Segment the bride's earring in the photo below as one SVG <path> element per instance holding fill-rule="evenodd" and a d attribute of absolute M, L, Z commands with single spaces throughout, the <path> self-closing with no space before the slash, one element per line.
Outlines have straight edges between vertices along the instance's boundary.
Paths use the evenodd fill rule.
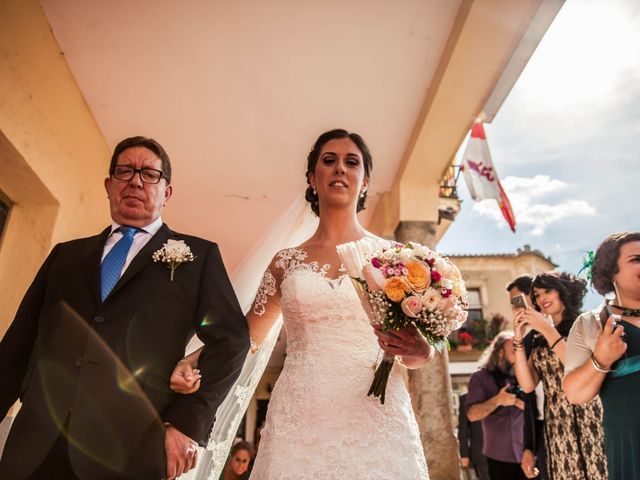
<path fill-rule="evenodd" d="M 364 198 L 366 193 L 366 190 L 363 190 L 360 195 L 361 198 Z"/>
<path fill-rule="evenodd" d="M 317 195 L 317 192 L 314 187 L 312 190 L 312 192 L 314 196 Z"/>

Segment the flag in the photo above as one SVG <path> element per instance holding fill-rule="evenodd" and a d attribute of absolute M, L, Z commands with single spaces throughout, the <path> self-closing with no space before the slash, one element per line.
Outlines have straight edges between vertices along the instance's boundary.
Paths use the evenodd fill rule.
<path fill-rule="evenodd" d="M 512 208 L 505 192 L 500 183 L 491 158 L 482 123 L 474 123 L 468 143 L 464 153 L 461 167 L 465 181 L 475 202 L 487 199 L 494 199 L 498 202 L 500 209 L 510 228 L 514 233 L 516 223 Z"/>

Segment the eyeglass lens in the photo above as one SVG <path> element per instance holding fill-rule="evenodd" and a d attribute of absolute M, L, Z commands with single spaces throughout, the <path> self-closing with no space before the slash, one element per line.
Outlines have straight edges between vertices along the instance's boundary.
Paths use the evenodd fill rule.
<path fill-rule="evenodd" d="M 131 180 L 136 173 L 139 173 L 142 181 L 145 183 L 150 183 L 154 184 L 158 183 L 162 177 L 162 172 L 154 169 L 142 168 L 144 169 L 136 169 L 132 167 L 128 166 L 121 166 L 116 165 L 114 169 L 114 175 L 117 179 L 126 181 Z"/>

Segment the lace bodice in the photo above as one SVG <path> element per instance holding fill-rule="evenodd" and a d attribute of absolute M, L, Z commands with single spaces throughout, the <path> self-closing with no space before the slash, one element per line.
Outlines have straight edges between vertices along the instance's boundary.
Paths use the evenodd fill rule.
<path fill-rule="evenodd" d="M 307 253 L 300 249 L 290 249 L 279 252 L 273 265 L 278 271 L 281 307 L 287 335 L 287 353 L 283 369 L 273 391 L 252 479 L 330 479 L 335 478 L 386 479 L 390 478 L 427 479 L 427 470 L 414 416 L 406 389 L 397 366 L 389 379 L 386 404 L 382 406 L 377 398 L 367 396 L 377 362 L 382 357 L 376 338 L 347 274 L 332 278 L 327 275 L 332 266 L 307 261 Z"/>
<path fill-rule="evenodd" d="M 326 357 L 333 360 L 329 364 L 336 363 L 350 369 L 354 369 L 356 364 L 367 369 L 374 365 L 379 350 L 367 317 L 362 308 L 348 276 L 345 273 L 334 279 L 327 276 L 328 265 L 320 266 L 316 263 L 303 263 L 292 259 L 285 268 L 281 285 L 281 303 L 284 322 L 287 333 L 287 357 L 313 364 L 327 363 L 316 361 Z M 354 337 L 362 340 L 354 342 Z"/>

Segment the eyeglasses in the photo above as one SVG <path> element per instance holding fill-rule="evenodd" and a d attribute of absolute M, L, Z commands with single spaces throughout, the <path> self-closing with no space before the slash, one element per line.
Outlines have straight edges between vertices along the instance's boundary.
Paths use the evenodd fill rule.
<path fill-rule="evenodd" d="M 130 166 L 122 165 L 115 165 L 112 174 L 116 179 L 124 181 L 130 181 L 136 173 L 138 173 L 142 182 L 146 184 L 158 184 L 163 177 L 166 178 L 163 172 L 159 170 L 148 168 L 137 169 Z"/>

